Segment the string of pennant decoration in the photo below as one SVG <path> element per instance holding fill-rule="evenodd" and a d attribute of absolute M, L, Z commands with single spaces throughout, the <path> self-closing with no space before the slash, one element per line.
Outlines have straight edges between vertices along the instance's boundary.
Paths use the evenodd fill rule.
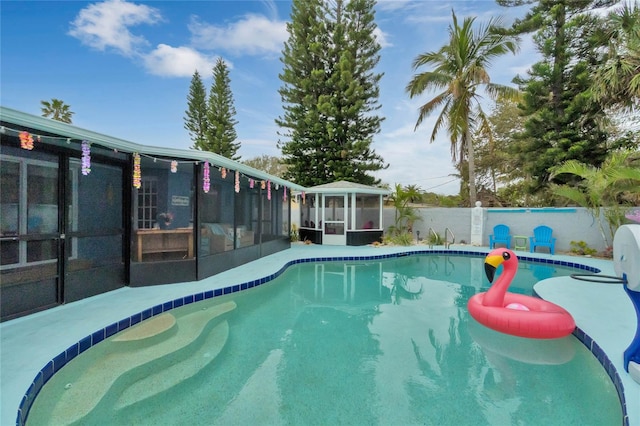
<path fill-rule="evenodd" d="M 208 161 L 204 163 L 203 180 L 203 192 L 208 193 L 210 189 L 210 170 L 209 163 Z"/>
<path fill-rule="evenodd" d="M 82 144 L 82 161 L 81 170 L 82 174 L 86 176 L 86 175 L 90 174 L 91 170 L 91 165 L 90 144 L 87 140 L 83 140 L 81 146 Z"/>
<path fill-rule="evenodd" d="M 134 163 L 133 180 L 133 186 L 138 189 L 141 187 L 141 166 L 140 168 L 141 161 L 140 156 L 138 153 L 134 153 L 133 156 Z"/>

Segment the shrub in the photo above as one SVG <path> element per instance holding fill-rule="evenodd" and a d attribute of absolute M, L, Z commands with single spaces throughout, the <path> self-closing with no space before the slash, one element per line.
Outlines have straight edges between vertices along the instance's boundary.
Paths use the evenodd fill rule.
<path fill-rule="evenodd" d="M 406 232 L 396 234 L 388 235 L 383 238 L 383 243 L 390 244 L 405 246 L 412 245 L 414 241 L 412 233 Z"/>
<path fill-rule="evenodd" d="M 571 247 L 570 251 L 575 254 L 582 255 L 593 255 L 597 253 L 597 250 L 589 247 L 587 243 L 583 241 L 571 241 L 570 243 Z"/>

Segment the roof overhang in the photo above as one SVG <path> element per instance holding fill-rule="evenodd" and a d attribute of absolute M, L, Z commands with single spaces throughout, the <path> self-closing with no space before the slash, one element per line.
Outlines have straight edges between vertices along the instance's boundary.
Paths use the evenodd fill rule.
<path fill-rule="evenodd" d="M 338 181 L 304 189 L 305 194 L 351 194 L 356 193 L 360 194 L 383 195 L 388 195 L 392 193 L 390 189 L 376 187 L 345 181 Z"/>
<path fill-rule="evenodd" d="M 121 152 L 138 153 L 180 159 L 187 159 L 201 161 L 207 161 L 214 165 L 238 171 L 245 175 L 264 180 L 287 187 L 295 191 L 307 191 L 305 187 L 296 184 L 211 152 L 195 150 L 185 150 L 144 145 L 113 137 L 77 127 L 73 125 L 50 119 L 29 114 L 12 109 L 0 106 L 0 122 L 20 126 L 73 139 L 84 140 L 112 149 L 116 149 Z"/>

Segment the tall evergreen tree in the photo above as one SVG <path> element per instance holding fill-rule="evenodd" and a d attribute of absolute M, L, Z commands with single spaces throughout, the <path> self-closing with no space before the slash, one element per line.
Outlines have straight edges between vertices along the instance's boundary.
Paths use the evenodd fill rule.
<path fill-rule="evenodd" d="M 324 173 L 323 150 L 322 144 L 316 142 L 322 139 L 323 128 L 317 106 L 320 95 L 324 93 L 324 47 L 328 45 L 327 33 L 322 21 L 322 0 L 293 0 L 292 5 L 291 20 L 287 25 L 289 39 L 285 42 L 282 54 L 283 70 L 279 76 L 284 83 L 279 90 L 283 104 L 284 115 L 275 122 L 284 130 L 279 134 L 290 141 L 284 143 L 279 142 L 283 157 L 283 163 L 287 165 L 289 170 L 285 177 L 302 185 L 311 186 L 327 181 L 316 178 Z"/>
<path fill-rule="evenodd" d="M 229 72 L 226 63 L 219 57 L 213 69 L 213 81 L 209 96 L 207 111 L 208 128 L 206 145 L 208 151 L 211 151 L 233 160 L 237 161 L 241 158 L 237 153 L 240 147 L 240 143 L 236 142 L 237 134 L 235 130 L 235 126 L 238 122 L 234 118 L 236 114 L 233 98 L 230 86 Z"/>
<path fill-rule="evenodd" d="M 585 13 L 593 8 L 611 4 L 614 0 L 573 0 L 569 1 L 542 1 L 532 2 L 533 6 L 524 18 L 515 21 L 513 31 L 518 34 L 534 33 L 533 39 L 543 59 L 532 67 L 527 78 L 516 78 L 516 82 L 524 93 L 521 109 L 527 119 L 524 131 L 516 136 L 515 149 L 518 154 L 530 181 L 532 192 L 546 192 L 551 177 L 550 168 L 569 159 L 597 167 L 605 160 L 607 148 L 607 134 L 602 125 L 606 114 L 590 93 L 591 83 L 590 75 L 595 61 L 590 35 L 592 22 Z M 496 0 L 503 6 L 522 6 L 523 0 Z"/>
<path fill-rule="evenodd" d="M 42 116 L 48 118 L 70 124 L 72 123 L 72 117 L 75 113 L 70 110 L 70 106 L 64 103 L 64 101 L 54 98 L 50 101 L 41 101 L 41 106 Z"/>
<path fill-rule="evenodd" d="M 184 123 L 184 127 L 189 133 L 190 137 L 194 143 L 192 149 L 206 150 L 206 138 L 208 125 L 207 116 L 207 111 L 206 90 L 200 75 L 196 69 L 193 75 L 190 85 L 189 94 L 187 98 L 187 104 L 188 108 L 185 112 Z"/>
<path fill-rule="evenodd" d="M 374 20 L 374 0 L 337 0 L 330 2 L 319 0 L 293 0 L 291 21 L 288 25 L 289 38 L 283 50 L 282 60 L 284 67 L 280 77 L 284 84 L 279 91 L 283 100 L 284 115 L 275 121 L 285 132 L 280 134 L 289 140 L 279 143 L 287 169 L 286 177 L 302 185 L 311 186 L 338 180 L 345 180 L 371 185 L 379 183 L 370 173 L 386 167 L 382 159 L 371 147 L 374 135 L 379 133 L 382 117 L 377 116 L 380 74 L 373 71 L 379 60 L 380 47 L 373 33 L 376 27 Z"/>

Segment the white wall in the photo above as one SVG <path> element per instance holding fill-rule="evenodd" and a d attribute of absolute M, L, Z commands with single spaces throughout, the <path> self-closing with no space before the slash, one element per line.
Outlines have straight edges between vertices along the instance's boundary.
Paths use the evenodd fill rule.
<path fill-rule="evenodd" d="M 583 208 L 550 208 L 532 209 L 518 208 L 511 209 L 501 208 L 484 208 L 483 245 L 488 247 L 489 241 L 489 236 L 493 231 L 493 227 L 498 224 L 504 224 L 510 227 L 511 235 L 531 236 L 535 227 L 539 225 L 547 225 L 553 229 L 553 235 L 556 239 L 556 251 L 570 251 L 570 241 L 584 241 L 590 247 L 602 252 L 606 247 L 599 228 L 589 211 Z M 420 231 L 420 238 L 428 239 L 429 227 L 443 237 L 446 228 L 450 229 L 455 236 L 456 243 L 464 242 L 469 244 L 471 235 L 471 208 L 416 208 L 417 213 L 424 219 L 415 223 L 413 227 L 414 238 Z M 395 223 L 395 209 L 391 207 L 385 207 L 383 215 L 384 230 Z M 612 240 L 607 222 L 603 220 L 603 226 L 610 244 Z"/>

